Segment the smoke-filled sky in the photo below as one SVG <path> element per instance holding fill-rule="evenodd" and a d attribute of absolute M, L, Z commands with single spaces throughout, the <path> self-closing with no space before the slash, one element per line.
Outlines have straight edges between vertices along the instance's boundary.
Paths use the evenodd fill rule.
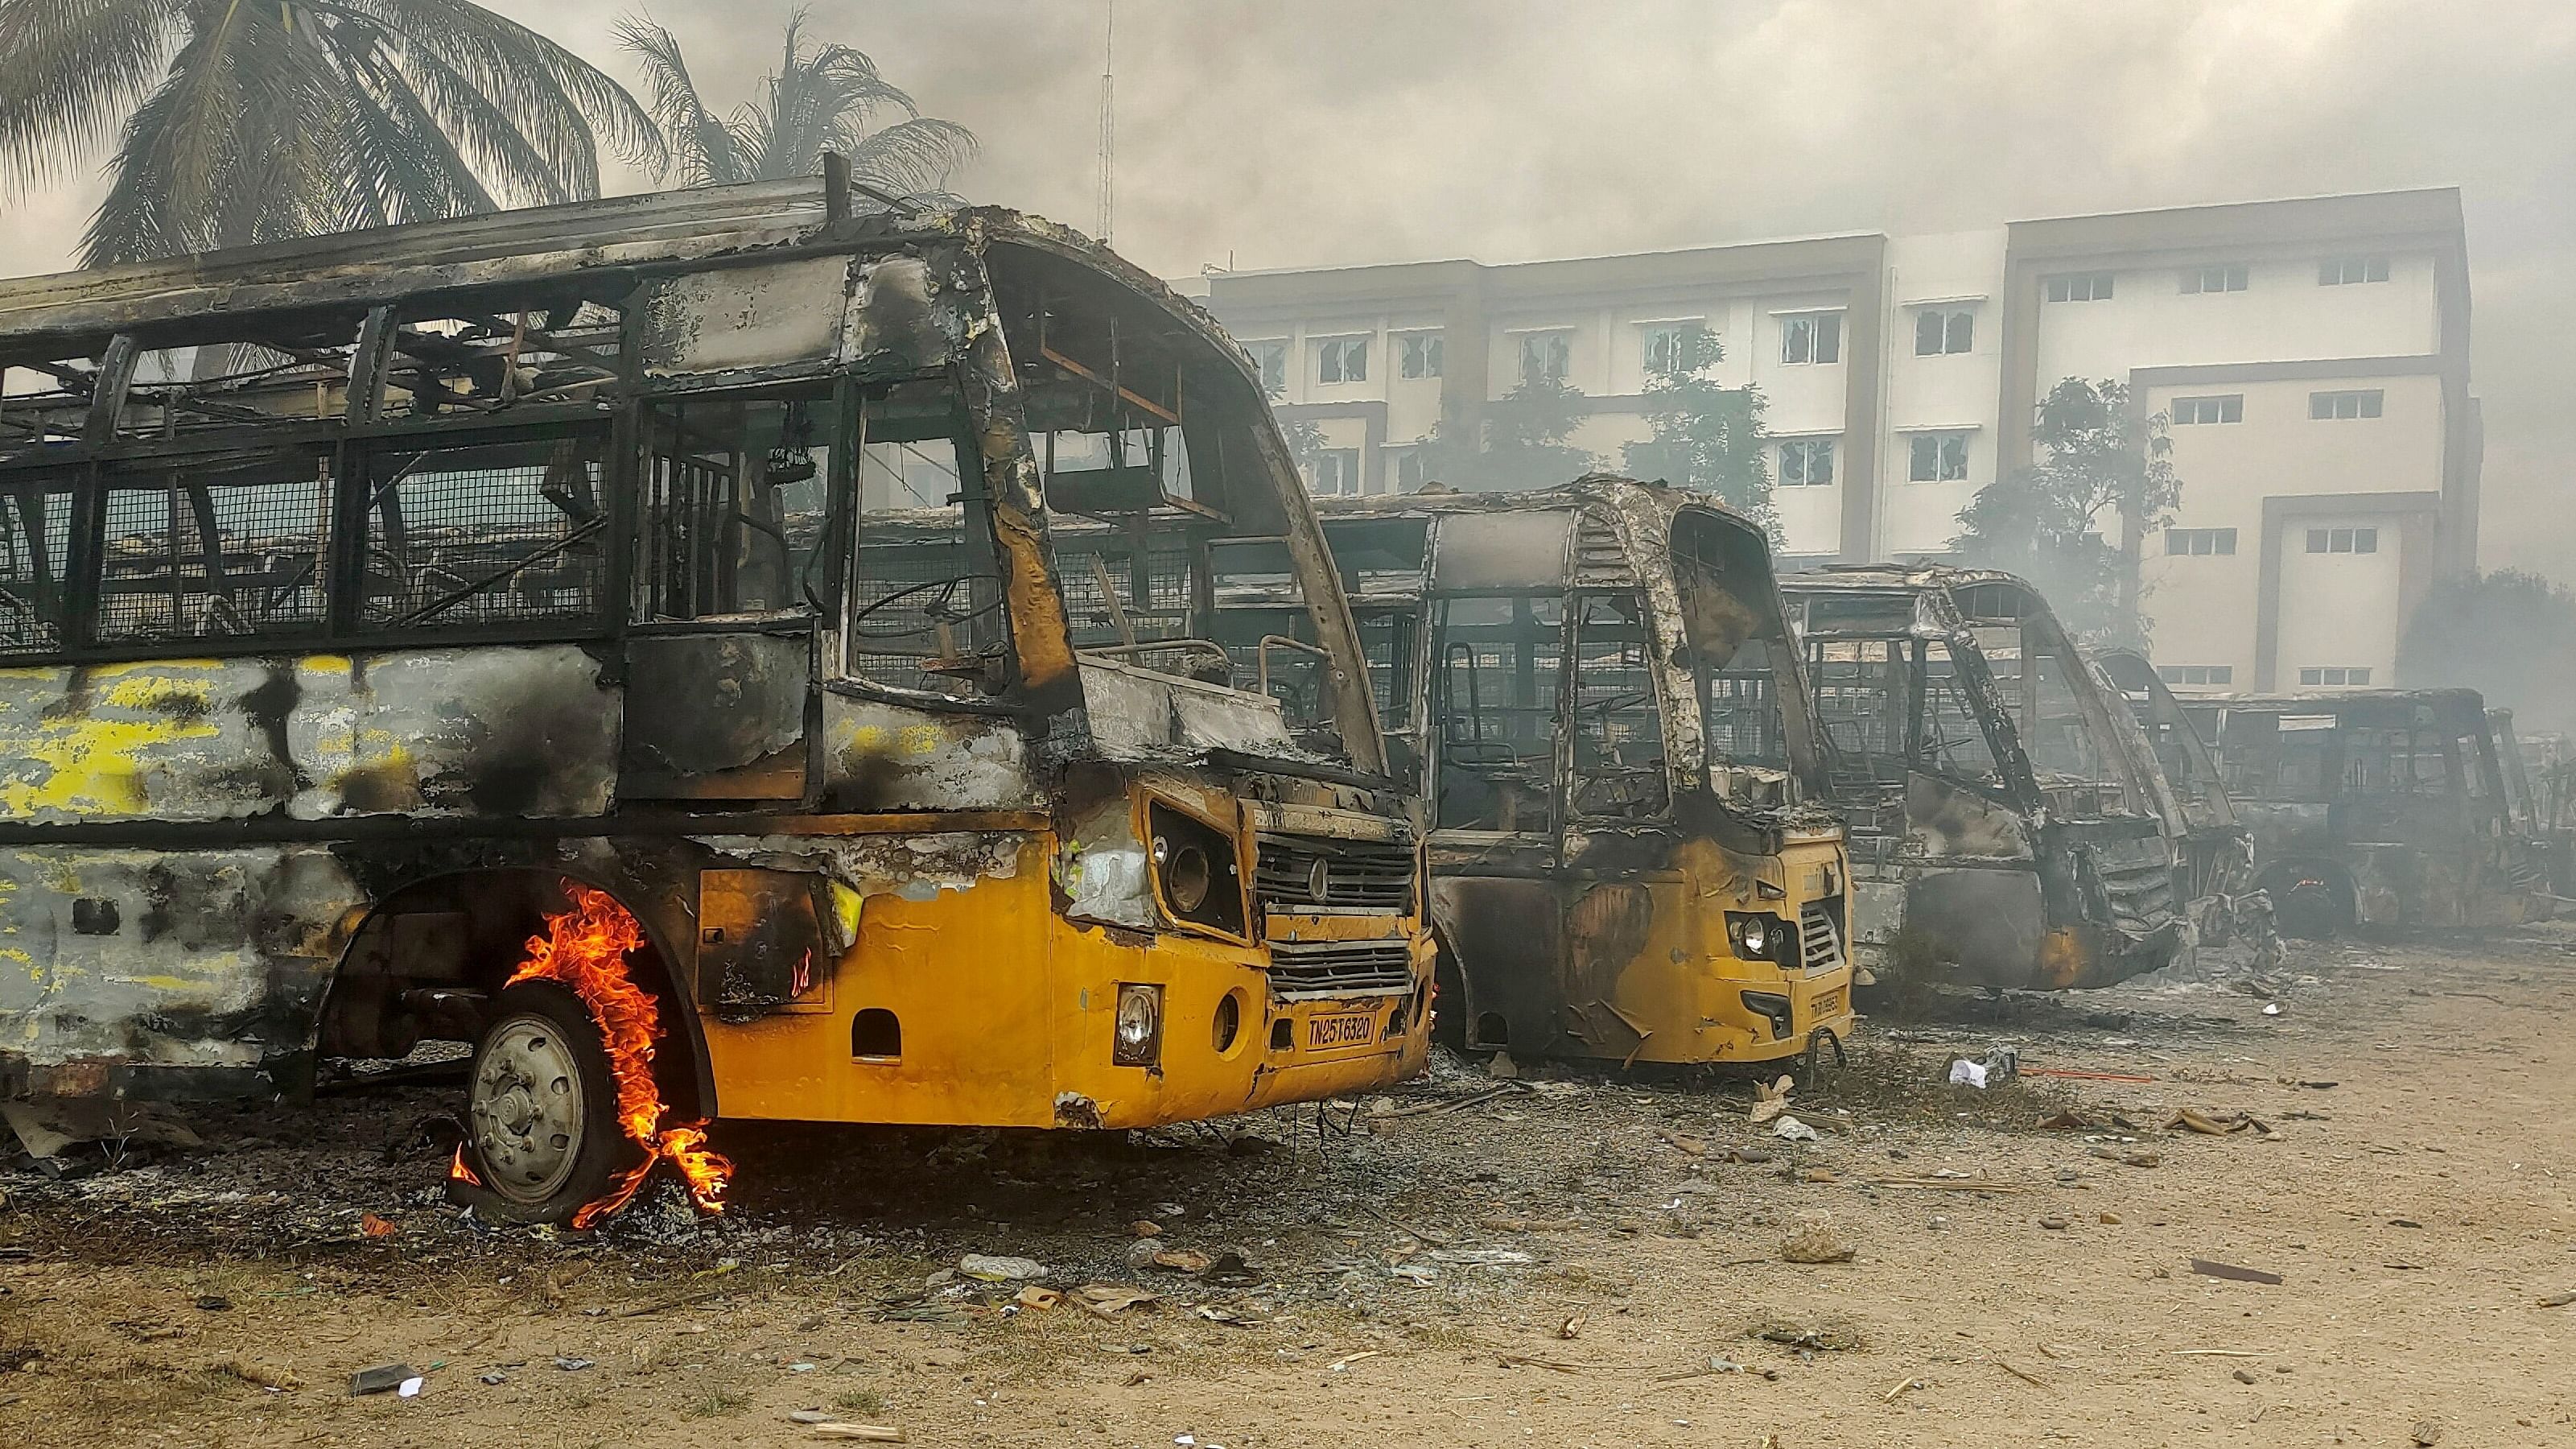
<path fill-rule="evenodd" d="M 2534 568 L 2576 583 L 2576 511 L 2560 504 L 2576 422 L 2576 5 L 2563 0 L 1223 0 L 1118 0 L 1116 244 L 1149 269 L 1176 276 L 1212 262 L 1252 268 L 1468 255 L 1498 261 L 1844 230 L 1924 231 L 1993 226 L 2005 219 L 2325 192 L 2459 184 L 2467 207 L 2475 312 L 2474 386 L 2488 412 L 2482 564 Z M 1093 222 L 1103 0 L 815 0 L 811 33 L 865 49 L 930 112 L 970 125 L 987 148 L 959 189 L 1088 227 Z M 709 93 L 739 99 L 773 61 L 785 0 L 657 0 L 650 13 L 681 36 Z M 95 190 L 77 186 L 14 206 L 0 269 L 37 272 L 65 264 Z M 625 0 L 484 0 L 632 79 L 606 37 Z"/>

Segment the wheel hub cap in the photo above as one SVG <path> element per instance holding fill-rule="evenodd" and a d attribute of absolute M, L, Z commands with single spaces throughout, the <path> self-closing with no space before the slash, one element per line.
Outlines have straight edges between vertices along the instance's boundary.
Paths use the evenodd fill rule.
<path fill-rule="evenodd" d="M 511 1017 L 493 1032 L 476 1064 L 469 1109 L 470 1127 L 491 1187 L 516 1201 L 537 1202 L 555 1193 L 570 1176 L 580 1155 L 586 1117 L 581 1077 L 569 1044 L 554 1023 L 537 1016 Z"/>

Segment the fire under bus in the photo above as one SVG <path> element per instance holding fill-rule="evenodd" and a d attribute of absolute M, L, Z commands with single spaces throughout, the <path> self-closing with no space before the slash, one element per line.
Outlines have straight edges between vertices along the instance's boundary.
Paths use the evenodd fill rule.
<path fill-rule="evenodd" d="M 2121 701 L 2092 669 L 2036 590 L 2012 576 L 1986 571 L 1878 566 L 1790 575 L 1782 586 L 1804 642 L 1806 675 L 1829 747 L 1831 798 L 1849 826 L 1860 969 L 1882 984 L 1941 982 L 1982 987 L 2048 990 L 2105 986 L 2180 960 L 2192 939 L 2177 891 L 2175 827 L 2159 807 L 2152 769 Z"/>
<path fill-rule="evenodd" d="M 2215 759 L 2149 658 L 2136 650 L 2112 648 L 2092 651 L 2091 658 L 2113 690 L 2126 701 L 2137 739 L 2146 746 L 2149 781 L 2177 845 L 2178 887 L 2202 944 L 2224 945 L 2234 930 L 2234 899 L 2253 888 L 2253 844 L 2251 832 L 2240 822 Z"/>
<path fill-rule="evenodd" d="M 2365 690 L 2316 695 L 2215 697 L 2191 700 L 2185 708 L 2215 751 L 2229 792 L 2255 835 L 2257 884 L 2270 894 L 2283 933 L 2319 939 L 2356 927 L 2493 926 L 2548 918 L 2554 905 L 2544 860 L 2512 807 L 2496 735 L 2480 695 L 2470 689 Z"/>
<path fill-rule="evenodd" d="M 1441 949 L 1442 1032 L 1472 1048 L 1619 1062 L 1769 1062 L 1840 1045 L 1852 1026 L 1846 864 L 1839 823 L 1817 802 L 1821 759 L 1761 529 L 1724 509 L 1665 488 L 1600 476 L 1526 494 L 1436 493 L 1318 505 L 1369 657 L 1372 685 L 1397 758 L 1431 797 L 1431 903 Z M 1268 642 L 1271 688 L 1306 710 L 1316 683 L 1279 544 L 1228 544 L 1217 582 L 1222 627 L 1243 647 Z"/>
<path fill-rule="evenodd" d="M 1006 211 L 881 207 L 826 179 L 625 197 L 0 285 L 0 648 L 0 1095 L 179 1099 L 304 1093 L 323 1058 L 404 1058 L 425 1040 L 476 1043 L 461 1191 L 517 1220 L 573 1219 L 665 1155 L 713 1197 L 696 1123 L 719 1118 L 1079 1128 L 1143 1127 L 1383 1086 L 1422 1066 L 1434 948 L 1421 916 L 1419 806 L 1388 774 L 1353 625 L 1298 477 L 1248 361 L 1196 308 L 1078 234 Z M 1285 595 L 1320 666 L 1315 705 L 1292 721 L 1252 683 L 1257 658 L 1212 642 L 1210 552 L 1235 536 L 1281 540 Z M 1115 520 L 1120 549 L 1060 555 L 1051 516 Z M 1139 647 L 1076 622 L 1119 608 L 1158 631 Z"/>

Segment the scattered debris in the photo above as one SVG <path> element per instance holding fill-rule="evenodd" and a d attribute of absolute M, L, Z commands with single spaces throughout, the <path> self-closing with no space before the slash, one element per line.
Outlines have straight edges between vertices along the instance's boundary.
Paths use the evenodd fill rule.
<path fill-rule="evenodd" d="M 1012 1301 L 1022 1308 L 1042 1310 L 1050 1309 L 1062 1301 L 1064 1295 L 1058 1291 L 1034 1285 L 1029 1285 L 1021 1288 Z"/>
<path fill-rule="evenodd" d="M 1812 1142 L 1820 1140 L 1822 1134 L 1795 1116 L 1782 1115 L 1773 1123 L 1773 1135 L 1784 1140 L 1799 1142 Z"/>
<path fill-rule="evenodd" d="M 1151 1257 L 1151 1266 L 1192 1276 L 1206 1275 L 1216 1262 L 1205 1252 L 1184 1249 L 1176 1250 L 1166 1249 L 1154 1252 Z"/>
<path fill-rule="evenodd" d="M 1344 1372 L 1352 1364 L 1382 1355 L 1383 1350 L 1370 1350 L 1353 1354 L 1337 1360 L 1328 1366 L 1328 1371 L 1336 1373 Z"/>
<path fill-rule="evenodd" d="M 1131 1307 L 1150 1305 L 1159 1301 L 1158 1295 L 1141 1290 L 1108 1284 L 1088 1284 L 1077 1290 L 1076 1301 L 1088 1311 L 1104 1318 L 1111 1317 Z"/>
<path fill-rule="evenodd" d="M 1139 1219 L 1130 1223 L 1129 1228 L 1132 1236 L 1139 1239 L 1158 1238 L 1162 1235 L 1164 1230 L 1160 1225 L 1149 1220 Z"/>
<path fill-rule="evenodd" d="M 2193 1257 L 2190 1261 L 2190 1269 L 2193 1273 L 2209 1277 L 2262 1284 L 2277 1285 L 2286 1282 L 2283 1276 L 2263 1270 Z"/>
<path fill-rule="evenodd" d="M 2028 1190 L 2027 1186 L 1966 1177 L 1945 1177 L 1931 1176 L 1891 1177 L 1867 1179 L 1866 1185 L 1873 1188 L 1920 1190 L 1957 1191 L 1980 1193 L 2020 1193 Z"/>
<path fill-rule="evenodd" d="M 2410 1431 L 2412 1443 L 2422 1449 L 2439 1443 L 2444 1435 L 2444 1426 L 2438 1419 L 2428 1418 L 2417 1422 Z"/>
<path fill-rule="evenodd" d="M 554 1365 L 559 1371 L 570 1372 L 582 1371 L 595 1367 L 595 1360 L 584 1358 L 558 1355 L 553 1361 Z"/>
<path fill-rule="evenodd" d="M 2243 1384 L 2251 1386 L 2260 1382 L 2259 1377 L 2247 1369 L 2240 1368 L 2233 1371 L 2232 1376 L 2235 1380 Z"/>
<path fill-rule="evenodd" d="M 1520 1069 L 1507 1051 L 1498 1050 L 1487 1060 L 1485 1069 L 1490 1076 L 1501 1079 L 1517 1079 L 1520 1075 Z"/>
<path fill-rule="evenodd" d="M 1956 1058 L 1952 1062 L 1947 1075 L 1950 1085 L 1965 1085 L 1980 1089 L 2008 1084 L 2019 1076 L 2020 1070 L 2017 1047 L 2003 1046 L 1990 1051 L 1983 1059 Z"/>
<path fill-rule="evenodd" d="M 369 1238 L 381 1238 L 393 1235 L 398 1230 L 395 1223 L 372 1212 L 367 1212 L 362 1215 L 360 1222 L 360 1230 L 362 1235 Z"/>
<path fill-rule="evenodd" d="M 1555 1337 L 1561 1340 L 1571 1341 L 1579 1338 L 1581 1330 L 1587 1320 L 1584 1314 L 1578 1313 L 1564 1319 L 1555 1330 Z"/>
<path fill-rule="evenodd" d="M 2537 1301 L 2537 1305 L 2546 1308 L 2564 1307 L 2576 1304 L 2576 1292 L 2561 1292 L 2542 1297 Z"/>
<path fill-rule="evenodd" d="M 1800 1326 L 1766 1321 L 1752 1329 L 1749 1336 L 1779 1345 L 1811 1351 L 1828 1352 L 1858 1351 L 1865 1346 L 1857 1331 L 1837 1326 Z"/>
<path fill-rule="evenodd" d="M 389 1391 L 416 1377 L 415 1371 L 407 1364 L 396 1363 L 364 1369 L 351 1377 L 348 1393 L 352 1396 L 372 1395 Z"/>
<path fill-rule="evenodd" d="M 2038 1219 L 2038 1226 L 2045 1230 L 2058 1231 L 2063 1231 L 2069 1228 L 2070 1223 L 2067 1218 L 2057 1215 L 2047 1215 Z"/>
<path fill-rule="evenodd" d="M 1803 1264 L 1825 1264 L 1850 1262 L 1856 1257 L 1856 1247 L 1836 1232 L 1827 1219 L 1807 1222 L 1788 1233 L 1781 1244 L 1780 1255 L 1785 1261 Z"/>
<path fill-rule="evenodd" d="M 807 1434 L 813 1439 L 878 1442 L 908 1442 L 905 1433 L 898 1428 L 835 1421 L 811 1426 Z"/>
<path fill-rule="evenodd" d="M 2161 1125 L 2165 1131 L 2184 1130 L 2202 1135 L 2225 1136 L 2250 1131 L 2259 1136 L 2271 1135 L 2273 1130 L 2269 1125 L 2243 1112 L 2213 1116 L 2188 1108 L 2178 1110 Z"/>
<path fill-rule="evenodd" d="M 959 1262 L 958 1271 L 965 1276 L 987 1282 L 1025 1282 L 1045 1277 L 1048 1271 L 1045 1265 L 1029 1258 L 967 1254 Z"/>
<path fill-rule="evenodd" d="M 1768 1084 L 1756 1083 L 1757 1099 L 1749 1111 L 1749 1121 L 1757 1125 L 1771 1120 L 1789 1109 L 1789 1098 L 1794 1085 L 1794 1077 L 1782 1074 L 1775 1082 Z"/>
<path fill-rule="evenodd" d="M 229 1312 L 233 1306 L 232 1300 L 226 1295 L 210 1293 L 198 1295 L 194 1300 L 194 1306 L 201 1311 L 212 1312 Z"/>
<path fill-rule="evenodd" d="M 219 1360 L 209 1366 L 210 1372 L 235 1378 L 260 1387 L 285 1392 L 303 1388 L 303 1379 L 288 1370 L 236 1356 Z M 353 1379 L 352 1393 L 358 1392 Z"/>
<path fill-rule="evenodd" d="M 2155 1082 L 2159 1079 L 2152 1075 L 2065 1068 L 2021 1067 L 2018 1074 L 2025 1076 L 2075 1080 L 2112 1082 L 2139 1084 Z"/>

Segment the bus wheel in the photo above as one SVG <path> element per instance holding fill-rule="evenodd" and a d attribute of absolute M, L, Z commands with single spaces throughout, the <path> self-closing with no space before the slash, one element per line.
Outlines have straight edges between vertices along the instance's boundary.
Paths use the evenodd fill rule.
<path fill-rule="evenodd" d="M 615 1083 L 598 1027 L 574 991 L 551 981 L 528 981 L 501 993 L 473 1058 L 464 1158 L 482 1189 L 468 1198 L 481 1213 L 505 1222 L 562 1225 L 582 1206 L 605 1195 L 615 1175 L 634 1164 L 640 1153 L 619 1127 Z"/>
<path fill-rule="evenodd" d="M 2276 914 L 2276 924 L 2282 934 L 2294 938 L 2312 940 L 2327 940 L 2333 938 L 2342 922 L 2342 913 L 2337 893 L 2331 882 L 2311 877 L 2304 877 L 2294 882 L 2281 899 Z"/>

